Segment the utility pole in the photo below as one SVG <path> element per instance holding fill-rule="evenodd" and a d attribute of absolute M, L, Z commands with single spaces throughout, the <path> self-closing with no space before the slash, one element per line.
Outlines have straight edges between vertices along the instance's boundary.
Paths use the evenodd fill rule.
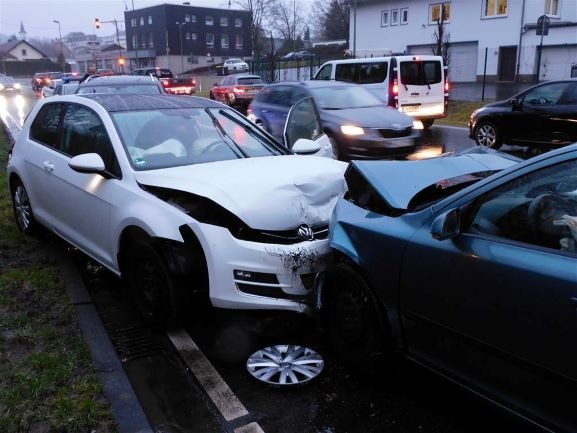
<path fill-rule="evenodd" d="M 115 19 L 114 20 L 106 21 L 101 21 L 97 18 L 95 18 L 95 25 L 97 29 L 99 29 L 101 24 L 104 23 L 112 23 L 115 25 L 117 41 L 117 44 L 119 48 L 119 52 L 117 62 L 121 69 L 122 75 L 124 72 L 124 60 L 122 57 L 122 47 L 120 43 L 119 36 L 118 23 L 124 23 L 124 21 L 120 21 Z"/>
<path fill-rule="evenodd" d="M 179 27 L 180 46 L 181 66 L 181 74 L 184 73 L 184 69 L 183 52 L 182 30 L 182 26 L 188 23 L 186 22 L 181 22 L 177 21 L 176 23 Z"/>

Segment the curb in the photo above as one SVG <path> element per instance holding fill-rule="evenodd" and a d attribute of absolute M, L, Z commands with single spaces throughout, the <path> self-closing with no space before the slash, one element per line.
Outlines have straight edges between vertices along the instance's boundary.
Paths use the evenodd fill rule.
<path fill-rule="evenodd" d="M 111 341 L 77 270 L 69 258 L 65 257 L 61 251 L 55 250 L 54 254 L 58 262 L 57 266 L 62 279 L 65 285 L 67 294 L 77 313 L 82 336 L 90 351 L 95 372 L 101 382 L 104 394 L 109 402 L 120 433 L 154 433 L 130 383 Z M 0 126 L 6 134 L 11 146 L 14 142 L 14 138 L 10 130 L 4 121 L 0 118 Z"/>

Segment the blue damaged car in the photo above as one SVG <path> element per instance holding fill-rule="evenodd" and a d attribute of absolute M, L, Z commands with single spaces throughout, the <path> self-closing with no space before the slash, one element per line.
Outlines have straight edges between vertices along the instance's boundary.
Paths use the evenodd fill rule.
<path fill-rule="evenodd" d="M 577 431 L 577 300 L 577 148 L 577 144 L 519 162 L 496 152 L 473 152 L 418 161 L 353 161 L 346 170 L 347 194 L 336 204 L 330 228 L 330 241 L 335 257 L 319 296 L 329 336 L 337 352 L 351 363 L 385 367 L 388 353 L 398 352 L 549 431 Z"/>

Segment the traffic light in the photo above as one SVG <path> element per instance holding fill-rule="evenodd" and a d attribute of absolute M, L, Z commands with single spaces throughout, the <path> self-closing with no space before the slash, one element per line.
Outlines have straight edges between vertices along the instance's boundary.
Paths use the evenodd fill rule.
<path fill-rule="evenodd" d="M 99 29 L 101 24 L 99 19 L 97 18 L 95 18 L 95 25 L 96 29 Z"/>

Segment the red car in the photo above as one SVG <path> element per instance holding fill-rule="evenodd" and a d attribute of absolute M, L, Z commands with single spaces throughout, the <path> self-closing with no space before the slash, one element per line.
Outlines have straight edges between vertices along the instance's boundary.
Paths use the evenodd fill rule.
<path fill-rule="evenodd" d="M 216 100 L 231 106 L 238 106 L 247 107 L 252 100 L 266 84 L 259 75 L 242 75 L 228 76 L 222 79 L 219 83 L 214 85 L 210 91 L 210 99 Z"/>

